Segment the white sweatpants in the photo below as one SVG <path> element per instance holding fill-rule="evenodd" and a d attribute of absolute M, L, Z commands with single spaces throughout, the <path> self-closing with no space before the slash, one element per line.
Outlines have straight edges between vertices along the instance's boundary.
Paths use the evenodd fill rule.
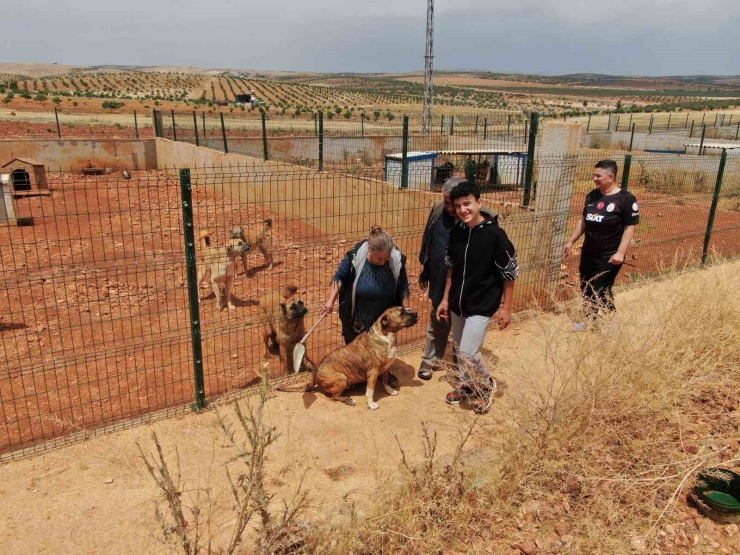
<path fill-rule="evenodd" d="M 489 374 L 482 359 L 479 355 L 480 349 L 483 344 L 491 317 L 475 315 L 467 317 L 461 317 L 451 311 L 452 332 L 454 344 L 458 347 L 458 357 L 463 357 L 468 360 L 473 361 L 477 359 L 478 364 L 473 366 L 482 373 Z"/>

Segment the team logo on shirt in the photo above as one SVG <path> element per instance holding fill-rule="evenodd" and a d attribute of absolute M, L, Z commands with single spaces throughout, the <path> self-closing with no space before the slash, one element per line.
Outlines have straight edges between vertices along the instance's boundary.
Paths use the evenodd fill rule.
<path fill-rule="evenodd" d="M 613 212 L 615 208 L 615 204 L 614 203 L 610 203 L 607 207 L 606 209 L 609 213 Z"/>
<path fill-rule="evenodd" d="M 601 210 L 602 209 L 604 208 L 605 204 L 604 202 L 599 202 L 597 205 L 597 209 Z"/>
<path fill-rule="evenodd" d="M 639 209 L 638 205 L 635 201 L 632 206 L 633 211 L 637 212 Z"/>

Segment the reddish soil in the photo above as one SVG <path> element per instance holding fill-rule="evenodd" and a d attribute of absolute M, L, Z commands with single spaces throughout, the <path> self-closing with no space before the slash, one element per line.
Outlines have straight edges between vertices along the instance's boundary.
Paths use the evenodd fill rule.
<path fill-rule="evenodd" d="M 98 178 L 67 174 L 49 176 L 52 197 L 30 197 L 17 200 L 19 215 L 35 217 L 33 227 L 0 228 L 0 243 L 3 253 L 0 269 L 7 287 L 0 295 L 1 366 L 9 369 L 0 375 L 0 404 L 5 425 L 0 430 L 0 452 L 74 431 L 194 401 L 194 384 L 179 180 L 160 172 L 137 172 L 129 182 L 113 175 Z M 275 267 L 266 271 L 260 252 L 252 253 L 249 277 L 238 276 L 233 290 L 237 311 L 218 310 L 213 292 L 200 302 L 205 388 L 207 398 L 251 383 L 262 363 L 264 348 L 258 332 L 258 297 L 292 282 L 298 284 L 311 312 L 308 318 L 311 323 L 325 299 L 328 284 L 340 260 L 353 243 L 345 239 L 331 238 L 298 220 L 288 220 L 256 203 L 241 203 L 194 186 L 195 230 L 210 229 L 216 242 L 225 240 L 232 225 L 256 226 L 268 216 L 274 220 Z M 341 342 L 337 317 L 326 321 L 309 340 L 309 355 L 318 360 Z M 272 374 L 280 373 L 276 356 L 269 359 Z"/>
<path fill-rule="evenodd" d="M 20 216 L 34 216 L 33 227 L 0 228 L 0 272 L 6 287 L 0 293 L 0 368 L 0 409 L 5 425 L 0 428 L 0 453 L 61 435 L 169 407 L 185 406 L 195 398 L 179 180 L 160 172 L 137 172 L 129 182 L 116 175 L 95 178 L 69 174 L 49 176 L 52 196 L 17 199 Z M 249 276 L 237 276 L 234 289 L 236 311 L 218 310 L 212 292 L 200 303 L 205 391 L 208 398 L 252 384 L 263 362 L 264 349 L 259 333 L 258 298 L 291 282 L 298 285 L 309 309 L 308 324 L 313 323 L 324 300 L 328 284 L 340 260 L 357 238 L 329 237 L 305 220 L 283 218 L 278 202 L 268 206 L 219 196 L 203 187 L 193 187 L 194 230 L 209 229 L 217 243 L 225 240 L 232 225 L 258 226 L 267 216 L 274 220 L 275 267 L 267 271 L 258 252 L 251 254 Z M 658 196 L 641 199 L 643 222 L 638 229 L 636 245 L 620 278 L 623 283 L 638 274 L 649 274 L 672 262 L 698 262 L 709 206 L 681 205 Z M 419 309 L 423 319 L 414 329 L 401 333 L 401 344 L 422 340 L 430 306 L 417 286 L 418 266 L 415 255 L 422 230 L 409 230 L 397 239 L 409 258 L 408 269 L 412 290 L 412 306 Z M 721 211 L 717 218 L 717 230 L 711 247 L 723 255 L 736 255 L 740 237 L 740 212 Z M 308 341 L 308 353 L 316 361 L 341 344 L 337 315 L 325 321 Z M 569 258 L 556 297 L 567 298 L 576 293 L 577 257 Z M 280 374 L 276 356 L 267 358 L 272 375 Z M 518 306 L 525 307 L 529 299 L 519 299 Z"/>

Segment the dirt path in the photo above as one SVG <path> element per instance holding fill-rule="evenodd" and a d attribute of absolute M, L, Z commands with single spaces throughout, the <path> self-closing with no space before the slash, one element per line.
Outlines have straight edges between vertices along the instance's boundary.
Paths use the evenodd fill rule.
<path fill-rule="evenodd" d="M 159 540 L 161 534 L 153 515 L 157 492 L 144 473 L 136 443 L 151 451 L 151 433 L 155 430 L 171 459 L 177 446 L 183 475 L 191 492 L 207 486 L 220 495 L 216 499 L 217 506 L 229 503 L 223 464 L 232 453 L 218 427 L 215 410 L 199 414 L 175 418 L 88 441 L 0 467 L 0 534 L 3 538 L 2 553 L 171 553 Z M 458 433 L 473 416 L 470 411 L 445 405 L 443 399 L 450 386 L 436 377 L 430 382 L 421 382 L 414 374 L 419 362 L 419 353 L 401 357 L 395 368 L 402 385 L 399 397 L 381 397 L 379 411 L 370 411 L 364 406 L 363 391 L 353 391 L 359 403 L 355 409 L 330 401 L 320 394 L 280 393 L 267 403 L 268 416 L 282 434 L 269 456 L 268 468 L 269 484 L 279 496 L 289 496 L 305 471 L 305 488 L 310 492 L 311 514 L 338 514 L 344 503 L 353 502 L 362 508 L 379 482 L 388 479 L 399 466 L 400 456 L 394 433 L 412 461 L 421 455 L 421 422 L 426 422 L 438 433 L 440 457 L 452 453 Z M 505 411 L 531 380 L 541 380 L 545 329 L 569 325 L 568 315 L 545 315 L 512 325 L 506 332 L 490 332 L 486 346 L 500 359 L 496 374 L 510 385 L 506 395 L 495 404 L 491 414 L 481 419 L 481 425 L 506 432 Z M 671 287 L 669 281 L 622 293 L 617 298 L 618 305 L 638 306 L 651 290 Z M 213 522 L 222 523 L 224 513 L 218 510 Z M 472 448 L 491 448 L 474 440 Z M 228 417 L 234 413 L 229 407 L 220 409 Z M 740 263 L 733 264 L 733 271 L 740 271 Z"/>

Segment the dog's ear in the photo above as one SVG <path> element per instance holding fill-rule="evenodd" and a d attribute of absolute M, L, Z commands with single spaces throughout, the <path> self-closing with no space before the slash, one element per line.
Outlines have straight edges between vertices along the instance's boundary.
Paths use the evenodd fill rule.
<path fill-rule="evenodd" d="M 283 298 L 287 299 L 295 295 L 298 291 L 298 287 L 294 285 L 288 285 L 285 290 L 283 294 Z"/>
<path fill-rule="evenodd" d="M 383 315 L 381 319 L 381 325 L 383 329 L 386 329 L 387 328 L 389 324 L 391 319 L 390 318 L 388 315 Z"/>

